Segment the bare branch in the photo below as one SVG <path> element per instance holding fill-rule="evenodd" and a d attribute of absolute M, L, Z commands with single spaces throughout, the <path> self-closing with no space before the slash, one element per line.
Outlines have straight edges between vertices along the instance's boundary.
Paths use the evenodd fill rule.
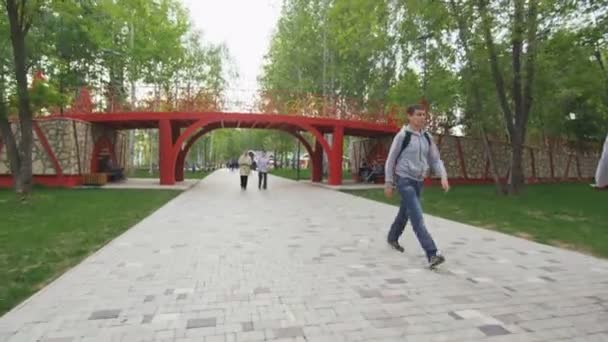
<path fill-rule="evenodd" d="M 25 21 L 26 15 L 26 10 L 27 0 L 21 0 L 21 6 L 17 5 L 17 10 L 19 11 L 20 9 L 19 16 L 19 28 L 22 34 L 25 32 L 25 25 L 26 19 Z"/>
<path fill-rule="evenodd" d="M 478 0 L 478 9 L 481 15 L 482 27 L 485 41 L 489 56 L 493 78 L 496 84 L 496 88 L 498 97 L 506 123 L 509 134 L 512 138 L 515 129 L 512 112 L 508 102 L 502 73 L 500 68 L 497 54 L 491 31 L 491 20 L 488 13 L 487 4 L 487 0 Z"/>
<path fill-rule="evenodd" d="M 524 30 L 524 20 L 523 16 L 524 12 L 524 0 L 514 0 L 514 12 L 512 34 L 512 56 L 513 78 L 513 86 L 514 118 L 516 127 L 519 128 L 523 112 L 522 99 L 522 87 L 521 80 L 522 82 L 521 61 Z"/>
<path fill-rule="evenodd" d="M 537 50 L 537 34 L 538 22 L 537 18 L 538 12 L 538 7 L 537 0 L 531 0 L 529 4 L 527 19 L 527 41 L 528 45 L 526 55 L 526 70 L 524 90 L 524 95 L 523 114 L 519 129 L 524 133 L 525 133 L 526 124 L 528 120 L 529 114 L 533 99 L 533 85 L 535 70 L 535 62 Z"/>

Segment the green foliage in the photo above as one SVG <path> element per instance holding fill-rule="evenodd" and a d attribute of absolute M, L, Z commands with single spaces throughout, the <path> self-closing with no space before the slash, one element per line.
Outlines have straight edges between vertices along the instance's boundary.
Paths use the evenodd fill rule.
<path fill-rule="evenodd" d="M 484 41 L 477 0 L 436 1 L 408 0 L 391 1 L 335 0 L 316 1 L 286 0 L 271 44 L 261 80 L 264 91 L 280 93 L 275 98 L 280 102 L 288 103 L 295 95 L 284 95 L 279 91 L 310 92 L 340 98 L 353 98 L 361 100 L 364 106 L 371 106 L 373 101 L 402 107 L 419 101 L 424 96 L 429 99 L 436 118 L 440 123 L 458 118 L 464 133 L 473 134 L 481 123 L 492 136 L 504 136 L 506 131 L 505 119 L 499 103 Z M 530 136 L 551 136 L 580 139 L 595 139 L 597 131 L 606 131 L 608 96 L 608 77 L 606 57 L 608 40 L 608 1 L 553 1 L 541 2 L 538 12 L 537 56 L 532 62 L 536 67 L 528 132 Z M 500 71 L 504 76 L 507 99 L 513 97 L 512 28 L 513 2 L 490 0 L 488 5 Z M 459 39 L 458 16 L 465 22 L 465 41 Z M 575 124 L 568 119 L 571 111 L 587 124 Z M 465 55 L 465 43 L 470 53 Z"/>
<path fill-rule="evenodd" d="M 51 111 L 66 105 L 70 99 L 67 95 L 60 93 L 54 85 L 45 80 L 36 80 L 29 89 L 30 105 L 35 116 L 36 115 L 46 115 L 51 113 Z M 18 98 L 16 92 L 10 96 L 10 102 L 9 113 L 16 113 L 18 106 Z"/>
<path fill-rule="evenodd" d="M 43 71 L 56 90 L 65 98 L 74 98 L 82 86 L 96 87 L 100 94 L 107 97 L 104 101 L 117 100 L 125 102 L 128 98 L 127 87 L 129 83 L 145 84 L 161 89 L 165 96 L 176 93 L 176 88 L 186 84 L 191 87 L 208 88 L 219 97 L 226 86 L 226 77 L 230 76 L 226 63 L 229 54 L 225 47 L 205 44 L 201 33 L 194 30 L 186 12 L 179 0 L 148 1 L 144 0 L 99 0 L 95 1 L 31 1 L 32 26 L 27 37 L 28 60 L 29 72 Z M 3 40 L 0 44 L 0 63 L 12 67 L 10 52 L 10 40 Z M 56 101 L 54 92 L 41 92 L 37 95 L 49 95 L 49 99 L 38 101 L 65 105 L 65 101 Z M 3 15 L 0 21 L 0 33 L 9 31 Z"/>
<path fill-rule="evenodd" d="M 236 158 L 246 150 L 265 150 L 275 152 L 281 154 L 294 151 L 295 142 L 295 138 L 287 133 L 279 131 L 272 131 L 253 129 L 221 129 L 211 132 L 205 139 L 212 141 L 215 155 L 212 156 L 214 161 L 223 162 L 232 158 Z"/>

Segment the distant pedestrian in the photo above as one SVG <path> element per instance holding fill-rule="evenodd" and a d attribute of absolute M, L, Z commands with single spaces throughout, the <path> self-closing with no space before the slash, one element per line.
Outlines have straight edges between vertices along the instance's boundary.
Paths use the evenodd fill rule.
<path fill-rule="evenodd" d="M 262 151 L 261 155 L 258 158 L 257 163 L 258 177 L 259 181 L 258 184 L 258 188 L 266 190 L 267 188 L 267 176 L 269 164 L 269 159 L 266 154 L 266 151 Z"/>
<path fill-rule="evenodd" d="M 246 190 L 247 185 L 248 181 L 248 176 L 250 175 L 252 162 L 251 158 L 248 154 L 246 150 L 239 158 L 238 161 L 239 168 L 240 174 L 240 180 L 241 188 L 242 190 Z"/>

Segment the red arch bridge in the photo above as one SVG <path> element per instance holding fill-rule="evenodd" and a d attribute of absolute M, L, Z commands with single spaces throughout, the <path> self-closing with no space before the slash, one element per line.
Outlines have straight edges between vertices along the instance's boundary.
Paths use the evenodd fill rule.
<path fill-rule="evenodd" d="M 309 154 L 312 165 L 311 180 L 319 183 L 322 179 L 323 152 L 327 155 L 329 168 L 328 185 L 338 185 L 342 183 L 342 170 L 343 142 L 344 136 L 377 137 L 391 136 L 400 129 L 387 116 L 383 122 L 373 122 L 354 119 L 341 119 L 287 115 L 255 113 L 201 112 L 123 112 L 119 113 L 97 113 L 62 116 L 63 117 L 102 125 L 115 130 L 144 129 L 159 129 L 159 159 L 160 183 L 168 186 L 184 179 L 184 167 L 187 154 L 195 141 L 206 133 L 222 128 L 246 128 L 279 130 L 290 134 L 301 142 Z M 310 143 L 301 133 L 310 133 L 314 138 L 314 143 Z M 331 134 L 331 139 L 326 139 L 326 134 Z"/>

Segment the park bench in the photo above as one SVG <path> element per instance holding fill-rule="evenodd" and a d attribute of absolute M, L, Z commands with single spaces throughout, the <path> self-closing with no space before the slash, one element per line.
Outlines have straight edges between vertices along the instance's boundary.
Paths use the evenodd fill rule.
<path fill-rule="evenodd" d="M 88 174 L 83 174 L 82 177 L 82 184 L 84 185 L 88 185 L 101 186 L 107 184 L 108 178 L 106 173 L 92 173 Z"/>

